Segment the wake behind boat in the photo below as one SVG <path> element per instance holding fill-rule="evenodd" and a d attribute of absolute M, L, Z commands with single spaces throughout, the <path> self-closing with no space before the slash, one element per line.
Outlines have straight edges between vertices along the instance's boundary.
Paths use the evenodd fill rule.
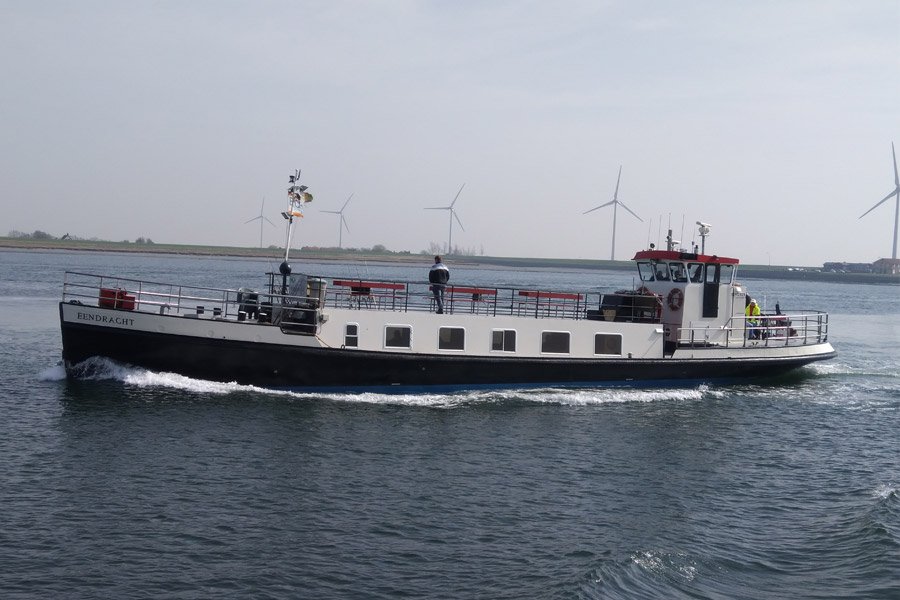
<path fill-rule="evenodd" d="M 268 273 L 263 290 L 203 288 L 86 273 L 66 272 L 60 311 L 64 363 L 68 374 L 76 377 L 83 362 L 93 357 L 105 357 L 121 363 L 203 379 L 290 389 L 344 389 L 572 385 L 716 382 L 775 375 L 836 355 L 828 339 L 828 314 L 818 311 L 762 313 L 747 308 L 751 299 L 736 278 L 738 259 L 676 249 L 670 240 L 665 250 L 647 249 L 634 254 L 641 287 L 607 293 L 447 284 L 442 315 L 437 312 L 430 283 L 338 278 L 294 272 L 288 263 L 293 225 L 311 196 L 299 182 L 299 170 L 290 180 L 285 258 L 278 273 Z M 700 223 L 703 237 L 709 227 Z"/>

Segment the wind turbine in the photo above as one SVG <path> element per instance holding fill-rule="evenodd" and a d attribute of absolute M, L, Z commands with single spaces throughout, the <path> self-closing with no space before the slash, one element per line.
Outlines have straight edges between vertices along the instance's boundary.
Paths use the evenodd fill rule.
<path fill-rule="evenodd" d="M 452 238 L 453 220 L 455 219 L 464 232 L 464 228 L 455 211 L 454 206 L 461 192 L 465 185 L 465 182 L 460 188 L 450 205 L 443 207 L 428 207 L 424 210 L 448 210 L 450 214 L 449 234 L 448 237 L 447 254 L 452 253 Z"/>
<path fill-rule="evenodd" d="M 892 197 L 896 197 L 895 212 L 892 259 L 897 260 L 898 232 L 898 224 L 900 224 L 900 175 L 898 175 L 898 171 L 896 155 L 892 141 L 892 147 L 893 163 L 895 175 L 895 188 L 885 197 L 862 215 L 858 218 L 860 219 L 868 214 L 873 210 L 888 200 Z"/>
<path fill-rule="evenodd" d="M 273 222 L 266 217 L 265 217 L 263 213 L 265 198 L 263 197 L 261 208 L 259 216 L 252 218 L 244 223 L 247 224 L 257 220 L 261 221 L 260 222 L 260 248 L 264 247 L 263 246 L 263 226 L 264 222 L 268 222 L 270 225 L 275 226 Z"/>
<path fill-rule="evenodd" d="M 339 248 L 342 248 L 342 232 L 345 227 L 349 234 L 349 228 L 343 215 L 343 213 L 353 196 L 352 192 L 340 210 L 338 211 L 323 210 L 324 213 L 336 214 L 340 215 L 339 226 Z"/>
<path fill-rule="evenodd" d="M 621 175 L 622 166 L 620 166 L 613 200 L 584 212 L 583 214 L 587 214 L 591 212 L 610 205 L 613 205 L 613 216 L 612 239 L 611 260 L 615 260 L 615 239 L 616 229 L 617 207 L 620 205 L 640 221 L 644 221 L 623 203 L 617 199 L 618 192 Z"/>

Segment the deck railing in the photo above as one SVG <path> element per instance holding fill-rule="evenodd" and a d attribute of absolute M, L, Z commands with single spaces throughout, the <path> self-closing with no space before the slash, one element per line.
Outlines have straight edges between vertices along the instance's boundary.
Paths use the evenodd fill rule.
<path fill-rule="evenodd" d="M 740 346 L 744 347 L 761 346 L 765 347 L 784 346 L 802 346 L 821 343 L 828 340 L 828 314 L 820 311 L 793 311 L 782 314 L 765 314 L 751 317 L 743 316 L 734 316 L 722 327 L 699 326 L 693 327 L 683 327 L 679 329 L 678 344 L 682 346 L 705 346 L 714 345 L 728 347 Z"/>
<path fill-rule="evenodd" d="M 236 294 L 234 290 L 185 286 L 118 277 L 113 277 L 67 271 L 64 276 L 63 301 L 76 301 L 90 304 L 98 302 L 114 308 L 125 308 L 129 310 L 157 311 L 161 314 L 193 312 L 203 314 L 208 311 L 223 315 L 237 315 L 234 311 L 229 313 L 228 309 L 236 306 Z"/>
<path fill-rule="evenodd" d="M 435 298 L 430 284 L 362 279 L 304 277 L 300 279 L 285 278 L 275 273 L 269 274 L 268 290 L 259 292 L 242 288 L 238 290 L 173 284 L 76 272 L 65 272 L 63 300 L 163 314 L 280 322 L 284 319 L 310 322 L 308 313 L 324 307 L 339 307 L 366 310 L 414 311 L 435 311 Z M 626 292 L 607 293 L 525 289 L 454 284 L 444 287 L 444 310 L 449 314 L 504 315 L 537 318 L 558 318 L 659 323 L 659 297 Z"/>

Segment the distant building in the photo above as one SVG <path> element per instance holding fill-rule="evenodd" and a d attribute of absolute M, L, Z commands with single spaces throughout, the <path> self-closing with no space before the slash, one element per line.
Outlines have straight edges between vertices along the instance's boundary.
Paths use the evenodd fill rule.
<path fill-rule="evenodd" d="M 823 266 L 823 271 L 827 272 L 846 273 L 869 273 L 873 272 L 873 264 L 869 263 L 828 262 L 827 262 Z"/>
<path fill-rule="evenodd" d="M 872 264 L 872 271 L 879 274 L 900 275 L 900 259 L 895 259 L 883 258 L 876 261 Z"/>
<path fill-rule="evenodd" d="M 845 273 L 870 273 L 900 276 L 900 259 L 895 259 L 883 258 L 871 263 L 827 262 L 823 264 L 822 272 Z"/>

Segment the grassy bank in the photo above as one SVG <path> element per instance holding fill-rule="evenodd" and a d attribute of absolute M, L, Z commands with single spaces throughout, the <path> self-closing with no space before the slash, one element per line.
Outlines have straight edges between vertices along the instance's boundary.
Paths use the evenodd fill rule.
<path fill-rule="evenodd" d="M 208 246 L 150 243 L 146 244 L 101 241 L 15 238 L 0 237 L 0 249 L 114 252 L 258 258 L 279 258 L 284 250 L 274 248 L 263 248 Z M 866 273 L 827 273 L 812 269 L 781 266 L 747 265 L 741 264 L 739 275 L 744 278 L 807 281 L 820 281 L 842 283 L 900 284 L 900 277 Z M 454 264 L 498 266 L 514 269 L 596 269 L 633 270 L 635 265 L 629 261 L 473 256 L 449 257 Z M 291 251 L 292 260 L 305 259 L 318 261 L 373 262 L 423 263 L 430 262 L 431 257 L 421 254 L 329 249 L 304 249 Z"/>

